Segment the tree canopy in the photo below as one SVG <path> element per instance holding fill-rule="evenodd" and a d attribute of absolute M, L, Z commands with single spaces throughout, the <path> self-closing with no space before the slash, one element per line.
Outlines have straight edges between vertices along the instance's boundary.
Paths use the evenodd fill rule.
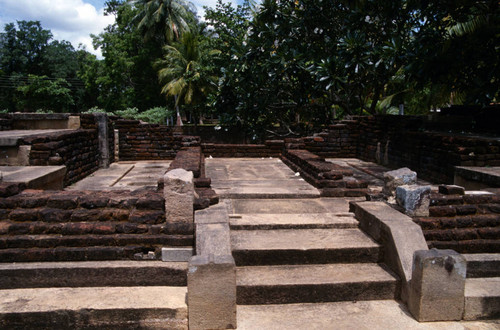
<path fill-rule="evenodd" d="M 94 46 L 102 49 L 103 58 L 99 59 L 84 50 L 76 50 L 66 41 L 52 41 L 51 32 L 42 28 L 39 22 L 8 23 L 0 37 L 0 83 L 12 89 L 1 89 L 0 108 L 27 109 L 43 105 L 21 102 L 21 91 L 33 85 L 34 75 L 68 89 L 72 102 L 63 102 L 59 109 L 84 110 L 95 106 L 110 111 L 136 107 L 140 113 L 150 108 L 165 106 L 170 109 L 179 106 L 179 110 L 192 115 L 194 121 L 203 116 L 215 116 L 224 124 L 240 126 L 251 133 L 279 130 L 292 133 L 296 125 L 325 125 L 336 119 L 354 115 L 395 113 L 401 105 L 407 113 L 427 113 L 430 109 L 452 104 L 482 105 L 499 102 L 500 29 L 500 4 L 494 0 L 472 1 L 359 0 L 353 1 L 296 0 L 292 1 L 264 0 L 258 5 L 249 0 L 236 7 L 219 0 L 214 8 L 205 8 L 205 17 L 201 20 L 197 17 L 193 4 L 185 0 L 109 0 L 105 11 L 116 16 L 116 22 L 94 37 Z"/>

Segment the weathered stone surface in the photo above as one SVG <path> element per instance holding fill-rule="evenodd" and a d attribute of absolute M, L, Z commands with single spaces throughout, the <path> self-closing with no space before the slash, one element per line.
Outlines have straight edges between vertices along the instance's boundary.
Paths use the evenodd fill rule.
<path fill-rule="evenodd" d="M 422 250 L 427 250 L 427 245 L 420 226 L 416 224 L 407 216 L 395 210 L 388 205 L 382 202 L 357 202 L 351 204 L 357 218 L 360 223 L 360 228 L 378 242 L 384 242 L 384 262 L 402 279 L 402 288 L 401 297 L 404 302 L 408 299 L 408 288 L 412 273 L 413 255 L 415 251 Z"/>
<path fill-rule="evenodd" d="M 252 267 L 237 267 L 237 298 L 238 305 L 301 303 L 306 302 L 310 303 L 319 302 L 351 300 L 394 299 L 397 291 L 398 281 L 393 274 L 375 263 L 335 263 L 331 264 L 293 265 L 279 265 Z"/>
<path fill-rule="evenodd" d="M 404 167 L 397 170 L 389 171 L 390 172 L 385 172 L 383 176 L 384 180 L 384 186 L 383 191 L 385 194 L 394 196 L 396 187 L 403 185 L 407 185 L 416 184 L 417 176 L 416 172 L 412 171 L 408 168 Z"/>
<path fill-rule="evenodd" d="M 191 247 L 179 247 L 165 248 L 166 247 L 162 248 L 161 253 L 162 261 L 167 262 L 187 262 L 193 255 L 193 248 Z"/>
<path fill-rule="evenodd" d="M 464 195 L 465 193 L 465 188 L 457 185 L 440 185 L 438 189 L 439 189 L 439 193 L 447 195 Z"/>
<path fill-rule="evenodd" d="M 431 186 L 405 185 L 396 187 L 396 199 L 399 205 L 405 209 L 405 213 L 410 216 L 429 216 L 429 209 Z"/>
<path fill-rule="evenodd" d="M 493 277 L 491 278 L 481 278 L 467 279 L 465 286 L 465 297 L 464 316 L 464 320 L 473 320 L 487 318 L 498 318 L 500 315 L 500 277 Z"/>
<path fill-rule="evenodd" d="M 467 278 L 493 277 L 500 277 L 500 254 L 496 253 L 478 253 L 476 254 L 463 254 L 467 261 Z"/>
<path fill-rule="evenodd" d="M 104 261 L 61 262 L 0 263 L 0 289 L 7 289 L 43 287 L 94 287 L 98 282 L 100 287 L 109 286 L 117 286 L 121 287 L 132 286 L 187 286 L 187 262 L 173 262 L 151 261 L 146 262 L 127 260 L 113 261 L 108 260 Z"/>
<path fill-rule="evenodd" d="M 337 262 L 348 262 L 354 260 L 361 262 L 378 262 L 380 258 L 380 252 L 379 245 L 358 229 L 354 228 L 341 230 L 321 229 L 304 229 L 298 230 L 290 229 L 268 230 L 232 230 L 231 235 L 232 252 L 237 265 L 260 265 L 283 264 L 299 264 L 303 263 L 318 264 Z"/>
<path fill-rule="evenodd" d="M 182 169 L 175 169 L 166 173 L 164 177 L 164 190 L 165 206 L 166 222 L 193 222 L 194 212 L 193 206 L 194 200 L 194 194 L 193 173 Z"/>
<path fill-rule="evenodd" d="M 235 329 L 237 326 L 236 309 L 236 269 L 233 258 L 229 255 L 219 256 L 195 256 L 190 260 L 188 270 L 188 285 L 189 329 Z"/>
<path fill-rule="evenodd" d="M 62 329 L 107 328 L 124 329 L 128 328 L 179 329 L 187 329 L 187 308 L 185 300 L 186 287 L 168 287 L 164 286 L 136 287 L 131 287 L 103 287 L 81 288 L 47 288 L 2 290 L 2 302 L 0 309 L 1 328 L 10 329 L 27 329 L 31 328 L 44 329 Z M 23 301 L 22 309 L 17 302 Z"/>
<path fill-rule="evenodd" d="M 413 316 L 419 321 L 444 321 L 461 320 L 464 309 L 464 298 L 466 274 L 466 261 L 464 257 L 452 250 L 441 250 L 433 249 L 431 250 L 415 252 L 414 259 L 412 276 L 409 295 L 408 307 Z"/>

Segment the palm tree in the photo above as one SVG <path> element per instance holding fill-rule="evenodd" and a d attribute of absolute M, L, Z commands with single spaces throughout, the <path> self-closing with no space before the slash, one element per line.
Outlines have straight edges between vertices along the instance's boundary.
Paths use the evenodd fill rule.
<path fill-rule="evenodd" d="M 140 9 L 138 13 L 134 18 L 132 22 L 136 23 L 139 30 L 143 31 L 145 39 L 157 38 L 161 40 L 162 44 L 172 41 L 179 40 L 181 34 L 186 31 L 189 31 L 189 24 L 195 21 L 195 14 L 196 10 L 194 4 L 186 0 L 128 0 L 135 6 Z"/>
<path fill-rule="evenodd" d="M 215 50 L 205 51 L 199 41 L 199 34 L 192 32 L 184 32 L 179 41 L 164 47 L 164 57 L 154 63 L 158 71 L 158 79 L 163 86 L 161 92 L 167 97 L 174 97 L 177 113 L 177 120 L 178 124 L 183 125 L 180 121 L 179 106 L 182 104 L 191 106 L 191 110 L 195 110 L 195 106 L 202 104 L 206 99 L 209 92 L 216 88 L 217 77 L 206 67 L 205 63 L 209 56 L 212 56 L 220 52 Z M 196 113 L 197 118 L 200 113 Z"/>

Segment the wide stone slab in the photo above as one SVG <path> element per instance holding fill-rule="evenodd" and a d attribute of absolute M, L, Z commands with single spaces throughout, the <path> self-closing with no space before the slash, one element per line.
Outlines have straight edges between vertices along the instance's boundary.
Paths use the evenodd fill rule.
<path fill-rule="evenodd" d="M 477 254 L 463 254 L 467 262 L 467 278 L 490 277 L 500 277 L 500 254 L 496 253 L 479 253 Z"/>
<path fill-rule="evenodd" d="M 248 158 L 218 158 L 214 159 L 206 159 L 206 175 L 212 179 L 212 187 L 218 195 L 224 198 L 316 198 L 320 196 L 320 192 L 315 188 L 306 182 L 278 159 L 268 158 L 262 159 L 256 158 L 252 159 Z"/>
<path fill-rule="evenodd" d="M 464 320 L 472 320 L 484 318 L 500 318 L 500 277 L 492 277 L 490 278 L 479 278 L 467 279 L 465 285 L 465 301 Z"/>
<path fill-rule="evenodd" d="M 187 262 L 136 261 L 125 261 L 96 261 L 74 262 L 38 262 L 22 263 L 0 264 L 0 288 L 6 289 L 44 287 L 77 287 L 108 286 L 135 286 L 139 285 L 150 286 L 186 286 Z"/>
<path fill-rule="evenodd" d="M 303 213 L 301 214 L 252 214 L 234 215 L 230 216 L 230 225 L 231 229 L 239 230 L 246 229 L 246 230 L 253 229 L 269 230 L 270 229 L 320 229 L 335 228 L 339 229 L 344 228 L 356 228 L 359 222 L 349 213 L 342 214 L 324 213 Z"/>
<path fill-rule="evenodd" d="M 393 275 L 382 268 L 378 264 L 369 263 L 365 264 L 336 264 L 314 265 L 289 265 L 275 266 L 241 267 L 237 268 L 237 284 L 238 304 L 246 304 L 316 302 L 355 300 L 388 299 L 395 298 L 397 280 Z"/>
<path fill-rule="evenodd" d="M 344 214 L 349 211 L 349 201 L 354 200 L 360 200 L 355 198 L 320 198 L 316 199 L 248 199 L 232 200 L 230 204 L 230 210 L 234 214 L 286 214 L 323 213 Z"/>
<path fill-rule="evenodd" d="M 187 322 L 186 287 L 150 286 L 152 287 L 102 287 L 80 288 L 51 288 L 0 290 L 0 324 L 2 328 L 91 328 L 108 328 L 153 327 L 181 329 L 187 329 Z"/>
<path fill-rule="evenodd" d="M 375 301 L 355 301 L 307 304 L 246 305 L 238 305 L 238 330 L 268 329 L 279 330 L 300 329 L 319 330 L 330 329 L 351 330 L 349 329 L 368 330 L 402 329 L 423 330 L 459 330 L 472 329 L 483 330 L 500 328 L 500 320 L 479 322 L 442 322 L 420 323 L 413 319 L 403 304 L 394 300 L 379 300 Z"/>
<path fill-rule="evenodd" d="M 128 161 L 112 163 L 108 169 L 100 169 L 89 176 L 66 188 L 66 190 L 134 190 L 146 187 L 156 187 L 159 178 L 163 177 L 171 162 L 168 160 L 160 161 L 142 161 L 132 162 Z"/>
<path fill-rule="evenodd" d="M 46 135 L 51 133 L 65 131 L 71 131 L 71 129 L 34 129 L 32 130 L 14 130 L 0 131 L 0 146 L 17 146 L 19 140 L 24 138 L 42 135 Z"/>
<path fill-rule="evenodd" d="M 258 265 L 314 263 L 351 262 L 377 262 L 379 258 L 379 245 L 358 229 L 296 229 L 290 230 L 284 229 L 282 230 L 232 230 L 231 235 L 231 243 L 234 257 L 237 265 Z"/>
<path fill-rule="evenodd" d="M 0 166 L 0 171 L 3 176 L 3 181 L 8 182 L 24 182 L 29 189 L 40 189 L 44 190 L 48 189 L 53 190 L 61 190 L 63 187 L 63 182 L 66 172 L 66 166 Z"/>
<path fill-rule="evenodd" d="M 494 167 L 466 167 L 456 166 L 455 169 L 454 184 L 456 185 L 463 186 L 467 190 L 477 190 L 487 188 L 496 187 L 500 187 L 500 166 Z"/>

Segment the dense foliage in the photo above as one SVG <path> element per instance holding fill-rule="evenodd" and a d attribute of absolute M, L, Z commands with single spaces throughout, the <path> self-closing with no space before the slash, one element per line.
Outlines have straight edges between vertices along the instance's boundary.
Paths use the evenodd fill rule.
<path fill-rule="evenodd" d="M 397 113 L 399 108 L 404 108 L 406 113 L 427 113 L 430 109 L 451 104 L 483 105 L 499 101 L 500 28 L 500 4 L 494 0 L 472 1 L 464 0 L 435 2 L 406 0 L 359 0 L 355 1 L 295 0 L 264 0 L 258 4 L 247 1 L 236 7 L 219 0 L 215 8 L 207 8 L 204 20 L 197 18 L 193 4 L 184 0 L 109 0 L 105 11 L 116 16 L 116 22 L 94 38 L 94 45 L 102 49 L 103 59 L 99 59 L 84 50 L 75 50 L 68 42 L 51 40 L 52 34 L 41 27 L 39 22 L 21 22 L 7 24 L 0 38 L 0 82 L 3 88 L 0 93 L 0 107 L 12 110 L 30 110 L 53 108 L 57 111 L 84 110 L 95 106 L 115 113 L 121 109 L 135 109 L 137 115 L 155 107 L 166 107 L 164 112 L 183 114 L 194 124 L 204 117 L 215 117 L 225 124 L 241 127 L 251 134 L 277 130 L 291 135 L 298 126 L 324 125 L 336 119 L 351 115 Z M 54 98 L 40 95 L 60 95 L 58 103 L 45 103 L 39 100 Z"/>

